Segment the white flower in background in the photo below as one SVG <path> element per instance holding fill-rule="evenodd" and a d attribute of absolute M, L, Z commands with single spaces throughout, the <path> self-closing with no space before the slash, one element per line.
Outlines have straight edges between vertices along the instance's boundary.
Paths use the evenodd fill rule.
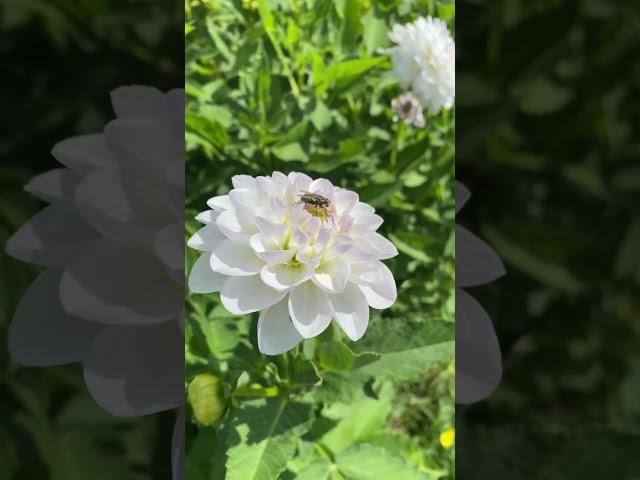
<path fill-rule="evenodd" d="M 428 108 L 433 114 L 437 114 L 442 108 L 448 109 L 452 107 L 455 95 L 455 43 L 448 30 L 445 22 L 439 19 L 430 17 L 421 17 L 413 23 L 404 25 L 395 24 L 388 37 L 398 45 L 385 50 L 392 57 L 394 73 L 405 88 L 410 88 L 419 100 L 423 107 Z"/>
<path fill-rule="evenodd" d="M 392 106 L 394 113 L 393 121 L 397 121 L 401 119 L 406 123 L 418 127 L 425 127 L 425 120 L 422 111 L 422 107 L 419 101 L 412 93 L 408 92 L 392 100 Z"/>
<path fill-rule="evenodd" d="M 369 323 L 369 308 L 382 309 L 390 307 L 396 300 L 396 287 L 392 272 L 380 261 L 394 257 L 398 253 L 394 245 L 376 231 L 384 221 L 368 204 L 360 202 L 357 194 L 334 186 L 326 179 L 313 180 L 305 174 L 293 172 L 287 176 L 275 171 L 271 176 L 252 177 L 241 174 L 232 178 L 233 188 L 228 195 L 213 197 L 207 203 L 212 209 L 199 214 L 196 218 L 206 225 L 188 240 L 188 246 L 204 252 L 195 263 L 189 276 L 189 287 L 192 292 L 201 293 L 219 292 L 223 305 L 233 314 L 240 315 L 260 311 L 258 323 L 258 343 L 260 351 L 269 355 L 276 355 L 290 350 L 305 338 L 317 336 L 327 328 L 333 318 L 351 340 L 358 340 L 364 333 Z"/>

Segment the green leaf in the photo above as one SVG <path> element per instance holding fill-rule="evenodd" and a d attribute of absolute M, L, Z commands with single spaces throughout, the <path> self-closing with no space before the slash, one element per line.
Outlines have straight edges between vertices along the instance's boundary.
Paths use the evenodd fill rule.
<path fill-rule="evenodd" d="M 482 231 L 500 256 L 506 263 L 538 280 L 542 284 L 556 288 L 572 294 L 576 294 L 582 292 L 585 287 L 584 283 L 575 276 L 564 266 L 558 265 L 539 257 L 528 251 L 525 247 L 518 245 L 494 228 L 487 228 Z"/>
<path fill-rule="evenodd" d="M 425 480 L 427 475 L 398 457 L 381 448 L 370 445 L 365 444 L 354 446 L 336 455 L 335 463 L 326 458 L 318 459 L 298 474 L 297 480 L 334 480 L 338 479 L 351 480 L 378 480 L 382 479 L 405 480 Z"/>
<path fill-rule="evenodd" d="M 372 69 L 388 61 L 386 57 L 381 56 L 379 57 L 370 57 L 352 60 L 348 60 L 335 63 L 325 70 L 323 74 L 320 78 L 316 78 L 316 90 L 317 94 L 321 94 L 332 85 L 337 85 L 342 88 L 351 83 L 357 80 Z"/>
<path fill-rule="evenodd" d="M 274 155 L 282 160 L 287 161 L 307 161 L 308 157 L 306 153 L 298 142 L 294 142 L 286 145 L 275 146 L 271 149 Z"/>
<path fill-rule="evenodd" d="M 293 402 L 283 398 L 243 402 L 240 408 L 235 411 L 232 423 L 235 427 L 240 443 L 230 446 L 226 463 L 227 471 L 227 480 L 276 480 L 284 470 L 288 459 L 292 457 L 295 451 L 298 438 L 311 428 L 312 421 L 312 414 L 309 406 Z"/>
<path fill-rule="evenodd" d="M 317 131 L 321 132 L 330 126 L 332 122 L 332 118 L 331 111 L 322 101 L 318 100 L 315 107 L 314 111 L 310 114 L 310 119 Z"/>
<path fill-rule="evenodd" d="M 192 113 L 186 113 L 186 125 L 187 129 L 198 135 L 203 141 L 210 143 L 214 146 L 226 146 L 230 141 L 230 137 L 222 125 L 212 118 L 209 118 Z"/>
<path fill-rule="evenodd" d="M 322 367 L 329 370 L 340 371 L 348 371 L 353 365 L 355 357 L 350 348 L 342 342 L 338 340 L 330 340 L 332 341 L 322 342 L 317 345 L 316 350 L 318 353 L 318 359 Z"/>
<path fill-rule="evenodd" d="M 367 400 L 350 405 L 344 414 L 344 418 L 331 430 L 324 435 L 321 440 L 324 445 L 329 448 L 332 452 L 336 453 L 345 449 L 356 443 L 368 440 L 378 434 L 385 424 L 387 418 L 391 411 L 391 405 L 389 402 L 380 400 L 366 399 Z"/>
<path fill-rule="evenodd" d="M 363 26 L 364 30 L 363 35 L 363 42 L 366 52 L 371 55 L 377 52 L 379 48 L 386 46 L 389 42 L 388 37 L 388 28 L 386 22 L 382 19 L 375 16 L 374 9 L 371 9 L 363 19 Z"/>
<path fill-rule="evenodd" d="M 440 320 L 418 320 L 400 317 L 394 318 L 392 324 L 379 317 L 370 326 L 366 335 L 358 342 L 353 345 L 354 349 L 361 352 L 377 352 L 381 354 L 380 359 L 369 363 L 356 370 L 357 374 L 374 376 L 381 379 L 385 378 L 396 381 L 407 380 L 417 377 L 438 363 L 452 358 L 454 353 L 454 343 L 455 333 L 453 323 Z"/>
<path fill-rule="evenodd" d="M 341 473 L 350 480 L 378 480 L 382 479 L 405 480 L 425 480 L 426 475 L 407 463 L 399 457 L 393 455 L 381 448 L 368 445 L 357 445 L 346 450 L 340 453 L 336 456 L 336 464 Z"/>
<path fill-rule="evenodd" d="M 401 238 L 393 234 L 389 234 L 389 238 L 397 248 L 401 252 L 415 259 L 424 263 L 428 264 L 432 262 L 432 258 L 426 253 L 422 250 L 401 239 Z"/>
<path fill-rule="evenodd" d="M 514 91 L 521 111 L 528 114 L 535 115 L 545 115 L 559 110 L 571 101 L 573 97 L 572 91 L 563 87 L 543 76 L 540 76 L 519 85 Z"/>
<path fill-rule="evenodd" d="M 314 364 L 310 361 L 301 356 L 295 356 L 290 360 L 289 367 L 289 379 L 293 385 L 305 387 L 310 387 L 317 384 L 322 380 Z"/>

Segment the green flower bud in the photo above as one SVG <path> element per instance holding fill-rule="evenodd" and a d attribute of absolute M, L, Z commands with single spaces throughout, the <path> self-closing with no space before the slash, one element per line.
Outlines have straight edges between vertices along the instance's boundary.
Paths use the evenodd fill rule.
<path fill-rule="evenodd" d="M 202 374 L 195 377 L 188 387 L 188 399 L 194 413 L 195 418 L 197 422 L 204 425 L 208 425 L 213 423 L 223 415 L 226 409 L 226 404 L 222 382 L 218 377 L 210 374 Z"/>

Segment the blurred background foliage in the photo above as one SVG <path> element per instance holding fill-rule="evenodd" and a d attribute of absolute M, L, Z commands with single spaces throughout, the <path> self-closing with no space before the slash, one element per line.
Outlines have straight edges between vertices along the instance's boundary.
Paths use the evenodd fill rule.
<path fill-rule="evenodd" d="M 380 231 L 395 243 L 401 255 L 387 262 L 398 284 L 399 301 L 390 309 L 373 314 L 366 336 L 354 344 L 339 336 L 338 349 L 328 354 L 323 338 L 305 342 L 301 356 L 266 357 L 258 353 L 255 334 L 257 315 L 231 317 L 221 306 L 217 295 L 188 295 L 187 350 L 187 381 L 206 371 L 223 377 L 227 392 L 249 385 L 271 388 L 299 362 L 309 372 L 312 361 L 322 380 L 322 386 L 298 385 L 300 393 L 293 396 L 304 405 L 299 417 L 290 412 L 295 428 L 276 426 L 280 432 L 270 437 L 262 432 L 278 400 L 259 401 L 234 398 L 224 419 L 210 427 L 194 424 L 188 411 L 187 440 L 187 479 L 192 480 L 245 479 L 241 464 L 261 463 L 275 446 L 292 455 L 283 473 L 268 463 L 255 478 L 267 479 L 396 478 L 453 478 L 453 449 L 441 446 L 438 436 L 453 426 L 454 142 L 454 110 L 428 117 L 426 129 L 415 129 L 393 123 L 390 101 L 403 92 L 390 75 L 390 60 L 378 50 L 390 46 L 387 34 L 393 24 L 413 21 L 419 14 L 443 17 L 454 34 L 454 3 L 431 0 L 286 1 L 282 0 L 187 0 L 186 13 L 187 236 L 200 228 L 193 217 L 206 208 L 206 199 L 229 191 L 233 174 L 268 175 L 273 171 L 301 171 L 358 192 L 361 199 L 373 205 L 385 220 Z M 187 272 L 198 254 L 187 251 Z"/>
<path fill-rule="evenodd" d="M 458 0 L 457 77 L 458 136 L 457 178 L 468 185 L 473 194 L 459 221 L 490 241 L 505 262 L 508 274 L 494 284 L 472 290 L 493 318 L 503 351 L 504 381 L 486 402 L 457 410 L 458 472 L 463 478 L 562 479 L 637 478 L 640 468 L 637 452 L 640 446 L 640 230 L 640 145 L 638 136 L 640 116 L 640 4 L 634 1 L 578 0 L 510 0 L 504 1 Z"/>
<path fill-rule="evenodd" d="M 34 267 L 14 260 L 4 254 L 4 245 L 11 234 L 43 206 L 21 188 L 33 175 L 59 166 L 49 152 L 56 142 L 77 134 L 99 131 L 112 116 L 109 92 L 122 84 L 150 84 L 166 90 L 183 84 L 182 7 L 172 0 L 149 1 L 83 0 L 5 0 L 0 3 L 0 57 L 4 66 L 0 82 L 0 266 L 0 479 L 70 480 L 103 479 L 170 479 L 170 440 L 173 427 L 172 414 L 133 420 L 112 418 L 95 404 L 84 387 L 81 369 L 75 366 L 42 369 L 21 367 L 11 362 L 6 347 L 8 326 L 17 302 L 36 274 Z"/>

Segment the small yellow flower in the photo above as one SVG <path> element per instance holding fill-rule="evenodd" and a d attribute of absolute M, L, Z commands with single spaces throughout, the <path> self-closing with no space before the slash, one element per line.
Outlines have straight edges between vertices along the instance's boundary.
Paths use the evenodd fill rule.
<path fill-rule="evenodd" d="M 452 447 L 455 441 L 455 428 L 449 428 L 440 434 L 439 440 L 441 445 L 445 448 L 447 449 Z"/>

